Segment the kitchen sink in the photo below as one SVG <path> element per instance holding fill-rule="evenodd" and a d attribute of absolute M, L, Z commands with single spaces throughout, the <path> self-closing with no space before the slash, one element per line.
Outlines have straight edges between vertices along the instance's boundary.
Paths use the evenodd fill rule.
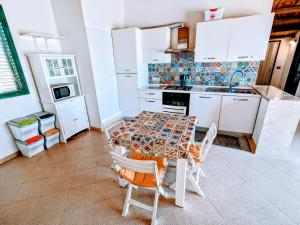
<path fill-rule="evenodd" d="M 206 92 L 218 92 L 229 93 L 246 94 L 251 94 L 256 95 L 257 93 L 251 89 L 235 88 L 224 88 L 212 87 L 208 87 L 207 89 L 206 87 Z"/>

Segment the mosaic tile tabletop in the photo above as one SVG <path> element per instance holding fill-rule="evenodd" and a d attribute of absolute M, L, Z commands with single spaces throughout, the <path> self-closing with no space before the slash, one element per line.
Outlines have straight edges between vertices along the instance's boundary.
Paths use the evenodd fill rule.
<path fill-rule="evenodd" d="M 144 111 L 132 120 L 126 124 L 126 126 L 121 128 L 111 135 L 112 143 L 115 145 L 123 146 L 128 149 L 133 148 L 145 154 L 148 154 L 167 157 L 168 159 L 175 160 L 179 158 L 188 158 L 189 144 L 192 143 L 192 139 L 194 136 L 194 131 L 197 121 L 196 117 L 188 116 L 183 116 L 172 114 L 149 112 Z"/>

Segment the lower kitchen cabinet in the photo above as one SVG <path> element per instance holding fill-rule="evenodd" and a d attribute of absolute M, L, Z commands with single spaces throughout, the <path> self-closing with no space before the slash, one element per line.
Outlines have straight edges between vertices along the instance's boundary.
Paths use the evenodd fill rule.
<path fill-rule="evenodd" d="M 223 96 L 220 115 L 219 125 L 218 130 L 242 133 L 252 134 L 254 127 L 255 122 L 260 101 L 260 98 L 254 97 L 227 96 Z"/>
<path fill-rule="evenodd" d="M 221 95 L 215 95 L 195 94 L 191 94 L 190 97 L 190 110 L 189 115 L 198 117 L 200 127 L 204 127 L 206 128 L 210 127 L 211 124 L 214 123 L 218 126 L 220 112 L 222 97 Z"/>
<path fill-rule="evenodd" d="M 162 100 L 156 99 L 148 99 L 140 98 L 140 110 L 141 112 L 144 111 L 161 112 L 162 110 Z"/>

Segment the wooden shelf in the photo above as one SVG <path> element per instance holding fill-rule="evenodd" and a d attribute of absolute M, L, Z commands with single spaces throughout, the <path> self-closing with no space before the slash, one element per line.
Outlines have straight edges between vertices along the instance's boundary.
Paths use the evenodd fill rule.
<path fill-rule="evenodd" d="M 49 34 L 42 33 L 32 32 L 19 32 L 20 37 L 21 36 L 24 36 L 33 38 L 37 38 L 52 39 L 64 39 L 67 37 L 57 35 Z"/>

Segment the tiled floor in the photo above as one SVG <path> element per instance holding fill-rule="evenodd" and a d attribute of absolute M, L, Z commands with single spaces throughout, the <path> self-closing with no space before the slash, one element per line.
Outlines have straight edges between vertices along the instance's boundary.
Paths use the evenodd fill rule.
<path fill-rule="evenodd" d="M 60 225 L 141 224 L 150 224 L 150 216 L 148 212 L 132 207 L 127 218 L 122 218 L 121 213 L 126 192 L 111 180 L 114 176 L 110 168 L 110 158 L 103 144 L 102 136 L 96 132 L 87 132 L 66 145 L 62 144 L 31 159 L 19 157 L 0 166 L 0 225 Z M 277 225 L 300 224 L 300 166 L 284 160 L 265 159 L 259 158 L 247 152 L 222 147 L 214 146 L 204 166 L 208 178 L 199 180 L 206 195 L 204 199 L 191 192 L 187 193 L 185 209 L 174 206 L 174 200 L 160 199 L 158 215 L 158 224 L 174 225 L 178 224 L 245 225 Z M 153 195 L 141 190 L 134 194 L 135 197 L 149 203 L 153 201 Z"/>

